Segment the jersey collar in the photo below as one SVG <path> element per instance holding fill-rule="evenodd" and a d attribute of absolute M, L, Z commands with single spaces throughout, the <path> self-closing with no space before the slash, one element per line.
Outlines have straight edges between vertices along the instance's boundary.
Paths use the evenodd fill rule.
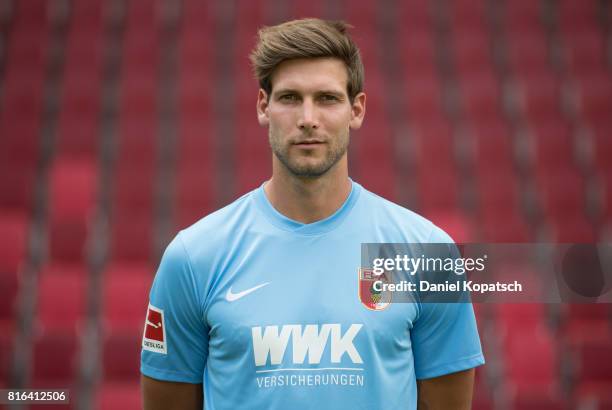
<path fill-rule="evenodd" d="M 305 224 L 289 218 L 277 211 L 272 205 L 266 195 L 264 189 L 265 182 L 258 189 L 254 191 L 253 198 L 256 206 L 263 213 L 270 223 L 281 229 L 303 235 L 319 235 L 330 231 L 338 227 L 350 212 L 357 200 L 362 189 L 361 185 L 351 180 L 351 190 L 346 200 L 333 214 L 326 218 L 312 223 Z"/>

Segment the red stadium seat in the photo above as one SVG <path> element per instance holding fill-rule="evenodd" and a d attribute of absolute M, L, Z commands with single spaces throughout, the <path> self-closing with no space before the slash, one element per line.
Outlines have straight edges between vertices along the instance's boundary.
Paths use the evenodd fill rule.
<path fill-rule="evenodd" d="M 104 382 L 114 382 L 121 383 L 138 382 L 140 373 L 140 357 L 142 334 L 141 328 L 135 331 L 110 334 L 105 336 L 102 347 L 102 376 Z"/>
<path fill-rule="evenodd" d="M 153 278 L 153 269 L 148 265 L 138 265 L 116 264 L 111 266 L 104 272 L 103 279 L 102 306 L 102 332 L 103 336 L 102 351 L 102 357 L 103 379 L 105 383 L 112 382 L 122 383 L 138 381 L 140 352 L 142 332 L 148 301 L 148 294 Z"/>
<path fill-rule="evenodd" d="M 549 46 L 546 40 L 546 34 L 540 26 L 526 28 L 509 32 L 507 36 L 508 54 L 508 62 L 513 72 L 519 76 L 536 72 L 549 72 Z"/>
<path fill-rule="evenodd" d="M 446 122 L 424 123 L 417 123 L 413 129 L 413 138 L 415 147 L 416 161 L 420 168 L 425 168 L 434 163 L 433 168 L 453 168 L 455 163 L 454 143 L 454 139 L 450 125 Z"/>
<path fill-rule="evenodd" d="M 40 136 L 42 112 L 42 81 L 30 77 L 19 80 L 11 77 L 7 71 L 4 78 L 2 98 L 2 108 L 0 112 L 0 208 L 18 210 L 29 212 L 32 207 L 32 202 L 35 184 L 35 174 L 37 162 L 40 156 Z"/>
<path fill-rule="evenodd" d="M 17 307 L 21 281 L 21 271 L 9 272 L 4 272 L 0 271 L 0 329 L 17 322 Z"/>
<path fill-rule="evenodd" d="M 453 38 L 454 45 L 453 50 L 455 64 L 457 69 L 460 73 L 467 74 L 476 70 L 481 70 L 484 68 L 492 68 L 492 57 L 490 53 L 491 46 L 489 37 L 483 29 L 479 27 L 469 27 L 454 33 Z"/>
<path fill-rule="evenodd" d="M 396 197 L 396 173 L 392 136 L 387 120 L 380 111 L 371 110 L 369 119 L 359 131 L 352 133 L 352 149 L 355 153 L 354 170 L 360 182 L 367 188 L 387 199 L 392 200 Z"/>
<path fill-rule="evenodd" d="M 268 178 L 271 173 L 271 161 L 268 139 L 266 135 L 266 130 L 260 127 L 253 112 L 252 96 L 256 94 L 256 88 L 249 93 L 248 89 L 237 90 L 235 107 L 239 110 L 237 121 L 234 122 L 234 134 L 238 136 L 239 142 L 235 147 L 236 160 L 237 165 L 235 178 L 237 182 L 237 192 L 242 194 L 258 187 L 262 182 Z M 249 102 L 248 107 L 242 107 L 245 103 L 245 101 Z M 248 99 L 245 94 L 249 95 Z"/>
<path fill-rule="evenodd" d="M 128 212 L 119 208 L 117 212 L 122 212 L 118 215 L 113 215 L 110 228 L 110 242 L 109 246 L 110 250 L 109 259 L 114 262 L 145 263 L 151 262 L 153 257 L 153 242 L 154 222 L 152 216 L 145 209 L 142 215 L 135 212 Z"/>
<path fill-rule="evenodd" d="M 0 158 L 4 162 L 9 164 L 13 171 L 20 172 L 34 166 L 39 158 L 39 141 L 40 121 L 34 117 L 19 118 L 18 116 L 10 119 L 6 118 L 2 118 L 0 124 L 1 129 L 0 148 L 3 148 L 0 152 Z M 5 103 L 11 104 L 10 100 Z M 11 170 L 8 166 L 6 169 Z"/>
<path fill-rule="evenodd" d="M 0 325 L 0 388 L 8 388 L 10 383 L 9 378 L 11 374 L 11 370 L 13 354 L 13 341 L 14 335 L 11 327 Z"/>
<path fill-rule="evenodd" d="M 469 130 L 470 140 L 475 174 L 479 177 L 485 177 L 491 174 L 496 174 L 496 177 L 502 176 L 506 182 L 511 179 L 516 179 L 513 160 L 514 147 L 511 134 L 509 132 L 508 127 L 504 122 L 492 121 L 480 122 L 472 124 Z"/>
<path fill-rule="evenodd" d="M 569 125 L 559 118 L 559 120 L 545 121 L 532 123 L 528 135 L 528 141 L 530 145 L 532 161 L 536 168 L 537 173 L 552 177 L 567 168 L 571 169 L 574 162 L 574 142 Z"/>
<path fill-rule="evenodd" d="M 478 69 L 474 67 L 467 69 L 460 79 L 460 86 L 463 112 L 467 120 L 472 123 L 483 123 L 500 122 L 502 118 L 502 113 L 501 102 L 502 96 L 499 82 L 491 68 L 480 65 Z"/>
<path fill-rule="evenodd" d="M 27 253 L 29 222 L 28 218 L 23 213 L 9 212 L 2 212 L 0 209 L 0 232 L 2 232 L 0 239 L 0 273 L 16 273 L 21 269 Z"/>
<path fill-rule="evenodd" d="M 516 410 L 566 410 L 568 407 L 565 399 L 560 392 L 554 393 L 533 393 L 517 395 L 511 399 L 511 403 L 509 409 Z"/>
<path fill-rule="evenodd" d="M 147 217 L 152 217 L 153 213 L 153 203 L 155 191 L 155 170 L 152 164 L 131 164 L 128 163 L 124 164 L 117 164 L 113 190 L 113 215 L 119 217 L 123 215 L 127 215 L 131 216 L 138 215 L 142 218 Z"/>
<path fill-rule="evenodd" d="M 575 408 L 583 409 L 604 410 L 612 410 L 612 394 L 608 391 L 601 391 L 597 392 L 579 393 L 575 395 L 572 401 L 576 407 Z"/>
<path fill-rule="evenodd" d="M 434 212 L 456 210 L 458 205 L 458 196 L 461 188 L 455 164 L 454 145 L 452 132 L 448 124 L 440 123 L 420 127 L 414 130 L 414 138 L 417 168 L 416 172 L 418 184 L 420 208 L 423 213 L 427 214 Z"/>
<path fill-rule="evenodd" d="M 76 100 L 72 104 L 78 104 L 79 108 L 74 110 L 70 115 L 72 119 L 63 118 L 60 123 L 60 136 L 58 139 L 58 151 L 63 155 L 70 157 L 77 157 L 94 159 L 97 157 L 99 142 L 98 133 L 99 123 L 97 117 L 97 108 L 92 101 L 80 100 Z"/>
<path fill-rule="evenodd" d="M 214 24 L 214 17 L 213 10 L 210 4 L 204 3 L 198 0 L 185 0 L 183 3 L 183 8 L 184 12 L 182 16 L 182 25 L 187 27 L 198 26 L 204 25 L 207 29 L 209 24 Z"/>
<path fill-rule="evenodd" d="M 237 193 L 243 194 L 258 187 L 268 178 L 271 173 L 271 160 L 269 152 L 257 142 L 253 141 L 249 143 L 253 149 L 253 155 L 249 157 L 245 157 L 247 149 L 244 149 L 245 153 L 239 157 L 240 165 L 236 171 L 237 188 Z M 249 133 L 246 131 L 241 134 L 241 138 L 249 139 L 266 138 L 262 135 L 257 135 L 245 136 Z M 266 162 L 264 158 L 268 160 Z"/>
<path fill-rule="evenodd" d="M 38 298 L 36 304 L 32 358 L 32 386 L 61 387 L 71 386 L 78 379 L 80 362 L 79 356 L 80 334 L 86 319 L 87 311 L 87 278 L 80 267 L 67 265 L 53 265 L 47 267 L 41 272 L 38 287 Z"/>
<path fill-rule="evenodd" d="M 521 208 L 518 179 L 514 173 L 496 171 L 493 169 L 488 172 L 485 169 L 477 174 L 478 200 L 480 213 L 485 217 L 495 218 L 496 216 L 501 220 L 507 215 L 520 212 Z"/>
<path fill-rule="evenodd" d="M 595 395 L 602 393 L 609 393 L 612 386 L 612 361 L 606 359 L 612 356 L 612 345 L 608 339 L 607 341 L 590 343 L 580 345 L 576 350 L 575 355 L 575 381 L 576 379 L 575 390 L 580 396 Z"/>
<path fill-rule="evenodd" d="M 601 195 L 601 211 L 599 221 L 603 222 L 604 225 L 612 222 L 612 171 L 604 172 L 600 175 L 601 187 L 603 191 Z"/>
<path fill-rule="evenodd" d="M 419 170 L 418 183 L 419 181 L 419 193 L 420 209 L 423 214 L 430 215 L 440 212 L 446 212 L 454 210 L 458 208 L 459 193 L 461 190 L 460 181 L 454 170 L 447 168 L 439 172 L 435 172 L 431 169 Z"/>
<path fill-rule="evenodd" d="M 54 331 L 41 334 L 35 336 L 33 344 L 32 357 L 32 378 L 28 385 L 35 388 L 46 387 L 64 388 L 72 386 L 79 377 L 79 368 L 80 364 L 79 355 L 79 340 L 75 334 Z"/>
<path fill-rule="evenodd" d="M 174 187 L 175 199 L 173 221 L 176 228 L 183 228 L 193 223 L 211 211 L 214 203 L 218 159 L 216 154 L 217 148 L 217 143 L 214 137 L 216 123 L 211 112 L 212 98 L 208 93 L 197 89 L 193 92 L 188 78 L 183 78 L 179 81 L 183 84 L 184 92 L 178 96 L 181 109 L 178 126 L 179 138 L 177 145 L 177 167 Z M 185 66 L 182 70 L 183 75 L 189 63 L 189 58 L 185 57 L 182 61 Z M 203 75 L 198 73 L 198 78 Z"/>
<path fill-rule="evenodd" d="M 408 81 L 413 80 L 418 77 L 435 73 L 436 62 L 435 47 L 435 40 L 432 31 L 429 27 L 417 29 L 413 26 L 402 25 L 400 29 L 400 34 L 398 37 L 398 58 L 400 59 L 401 67 L 405 67 L 405 79 Z M 418 81 L 413 81 L 414 84 L 418 84 Z"/>
<path fill-rule="evenodd" d="M 104 37 L 103 4 L 94 2 L 80 2 L 71 9 L 72 16 L 66 41 L 64 73 L 64 79 L 62 86 L 59 112 L 56 153 L 60 155 L 82 157 L 93 159 L 97 158 L 100 107 L 102 98 L 102 90 L 101 86 L 103 77 Z"/>
<path fill-rule="evenodd" d="M 181 132 L 185 132 L 185 126 L 189 135 L 193 135 L 189 129 L 200 127 L 201 136 L 204 140 L 210 139 L 214 136 L 209 134 L 213 132 L 211 124 L 214 124 L 213 105 L 212 98 L 209 94 L 212 86 L 210 78 L 206 78 L 206 73 L 202 73 L 200 69 L 196 73 L 191 73 L 182 67 L 180 74 L 178 86 L 178 111 L 177 115 L 179 124 L 178 126 Z M 192 67 L 194 66 L 186 58 L 183 63 Z"/>
<path fill-rule="evenodd" d="M 486 26 L 486 10 L 484 1 L 465 0 L 465 1 L 460 0 L 452 2 L 448 5 L 449 9 L 450 24 L 456 32 L 462 29 L 473 30 L 475 27 L 484 30 Z"/>
<path fill-rule="evenodd" d="M 469 217 L 459 212 L 437 212 L 433 211 L 425 216 L 451 236 L 454 241 L 458 243 L 468 243 L 477 241 L 476 231 Z"/>
<path fill-rule="evenodd" d="M 55 161 L 50 177 L 51 191 L 50 195 L 52 216 L 63 217 L 76 215 L 80 216 L 89 214 L 93 209 L 96 197 L 97 175 L 96 164 L 89 161 L 82 161 L 60 158 Z"/>
<path fill-rule="evenodd" d="M 87 160 L 94 161 L 97 157 L 99 142 L 99 130 L 100 124 L 99 120 L 101 105 L 101 93 L 102 67 L 95 67 L 88 71 L 69 73 L 65 82 L 59 110 L 57 146 L 56 151 L 58 155 L 72 157 L 82 157 Z"/>
<path fill-rule="evenodd" d="M 148 265 L 138 265 L 116 264 L 108 268 L 103 275 L 102 314 L 103 328 L 107 333 L 124 332 L 139 330 L 144 326 L 144 319 L 148 303 L 148 294 L 153 278 L 153 269 Z"/>
<path fill-rule="evenodd" d="M 574 171 L 568 169 L 558 168 L 557 174 L 549 173 L 540 177 L 538 183 L 538 188 L 544 212 L 546 215 L 554 220 L 562 221 L 574 216 L 583 215 L 586 207 L 585 196 L 586 192 L 583 179 Z"/>
<path fill-rule="evenodd" d="M 32 208 L 33 195 L 34 193 L 36 170 L 34 164 L 29 164 L 16 160 L 0 160 L 0 209 L 9 210 L 16 212 L 30 212 Z"/>
<path fill-rule="evenodd" d="M 609 123 L 609 107 L 612 106 L 612 80 L 608 71 L 595 69 L 582 73 L 576 79 L 574 86 L 575 96 L 575 100 L 580 117 L 584 123 L 591 123 L 596 124 Z"/>
<path fill-rule="evenodd" d="M 175 208 L 175 226 L 178 228 L 185 228 L 200 219 L 213 210 L 214 202 L 214 174 L 207 171 L 213 168 L 208 164 L 186 166 L 181 163 L 177 176 L 177 180 L 175 186 L 177 190 Z"/>
<path fill-rule="evenodd" d="M 550 220 L 551 237 L 554 242 L 559 243 L 594 243 L 597 237 L 594 225 L 583 215 L 580 214 L 567 220 Z"/>
<path fill-rule="evenodd" d="M 406 81 L 405 96 L 407 104 L 408 115 L 411 121 L 421 124 L 432 124 L 437 122 L 444 117 L 442 105 L 442 90 L 440 80 L 429 69 L 427 74 L 422 76 L 414 75 L 406 72 Z"/>
<path fill-rule="evenodd" d="M 516 90 L 517 100 L 524 118 L 531 124 L 547 123 L 554 122 L 562 116 L 561 107 L 562 98 L 560 82 L 551 71 L 535 71 L 532 73 L 523 73 L 517 80 L 517 86 Z"/>
<path fill-rule="evenodd" d="M 611 169 L 612 171 L 612 138 L 609 137 L 612 135 L 612 122 L 604 122 L 597 124 L 591 123 L 590 128 L 593 144 L 593 150 L 595 165 L 603 174 L 612 176 Z"/>
<path fill-rule="evenodd" d="M 475 374 L 475 381 L 473 393 L 472 406 L 472 410 L 494 410 L 493 400 L 490 387 L 487 382 L 487 379 L 485 374 L 484 367 L 476 367 Z"/>
<path fill-rule="evenodd" d="M 56 330 L 69 333 L 77 331 L 84 322 L 87 311 L 87 276 L 81 267 L 66 265 L 54 265 L 46 268 L 41 272 L 38 287 L 38 298 L 35 315 L 37 326 L 41 331 Z"/>
<path fill-rule="evenodd" d="M 598 12 L 596 7 L 597 3 L 595 2 L 579 2 L 564 0 L 559 2 L 559 25 L 561 30 L 565 33 L 572 35 L 579 32 L 582 32 L 597 25 L 597 16 Z"/>
<path fill-rule="evenodd" d="M 57 159 L 50 173 L 50 192 L 49 196 L 50 206 L 50 243 L 51 260 L 74 262 L 80 262 L 84 260 L 85 243 L 88 235 L 89 223 L 94 211 L 97 192 L 97 172 L 96 165 L 90 162 L 65 159 Z"/>
<path fill-rule="evenodd" d="M 612 340 L 612 312 L 609 304 L 569 304 L 565 306 L 560 327 L 561 334 L 566 344 L 573 346 L 591 342 L 603 342 L 608 340 Z"/>
<path fill-rule="evenodd" d="M 142 404 L 140 384 L 137 381 L 132 383 L 103 383 L 95 391 L 95 399 L 94 410 L 130 410 L 142 408 Z"/>
<path fill-rule="evenodd" d="M 546 326 L 546 305 L 539 303 L 509 304 L 494 304 L 495 321 L 499 328 L 502 335 L 506 335 L 510 332 L 518 332 L 522 334 L 529 333 L 542 327 Z"/>
<path fill-rule="evenodd" d="M 526 30 L 541 27 L 540 16 L 542 11 L 540 3 L 529 1 L 513 1 L 511 2 L 504 2 L 503 5 L 504 9 L 502 14 L 506 22 L 506 28 L 513 33 L 519 33 Z"/>
<path fill-rule="evenodd" d="M 144 71 L 154 69 L 157 65 L 159 56 L 160 44 L 160 23 L 158 19 L 159 8 L 156 3 L 135 1 L 137 2 L 131 2 L 127 10 L 127 29 L 124 35 L 124 64 L 135 69 Z"/>
<path fill-rule="evenodd" d="M 564 34 L 564 45 L 563 49 L 564 53 L 565 61 L 571 73 L 578 75 L 591 71 L 595 68 L 600 69 L 605 69 L 606 65 L 606 48 L 604 35 L 600 32 L 596 26 L 590 26 L 576 32 Z"/>
<path fill-rule="evenodd" d="M 476 222 L 476 225 L 482 225 L 483 237 L 486 241 L 501 243 L 519 243 L 528 242 L 533 235 L 531 228 L 527 224 L 523 215 L 518 212 L 513 212 L 505 214 L 495 212 L 483 215 L 480 223 Z"/>
<path fill-rule="evenodd" d="M 150 144 L 155 141 L 156 117 L 158 107 L 156 103 L 157 98 L 156 79 L 154 73 L 141 72 L 137 70 L 131 70 L 124 73 L 121 80 L 120 100 L 119 105 L 121 109 L 120 115 L 119 132 L 120 145 L 125 140 L 131 140 L 142 141 L 146 138 Z M 145 145 L 139 147 L 146 152 L 150 152 L 151 148 Z"/>
<path fill-rule="evenodd" d="M 49 13 L 50 9 L 47 2 L 43 0 L 33 0 L 28 2 L 19 2 L 15 4 L 15 19 L 18 23 L 27 27 L 39 27 L 47 21 L 47 13 Z"/>
<path fill-rule="evenodd" d="M 517 332 L 513 329 L 506 333 L 506 339 L 503 343 L 505 362 L 507 380 L 513 391 L 519 396 L 544 393 L 554 395 L 558 392 L 558 384 L 557 379 L 558 369 L 555 344 L 552 337 L 545 327 L 539 326 L 528 333 L 522 332 Z"/>
<path fill-rule="evenodd" d="M 326 2 L 319 0 L 313 0 L 315 1 L 301 2 L 292 2 L 288 4 L 289 9 L 287 20 L 309 17 L 318 16 L 325 16 L 325 8 Z"/>

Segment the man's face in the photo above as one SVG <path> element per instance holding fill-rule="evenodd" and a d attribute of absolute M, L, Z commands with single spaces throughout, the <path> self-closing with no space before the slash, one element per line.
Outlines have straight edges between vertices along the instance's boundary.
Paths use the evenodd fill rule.
<path fill-rule="evenodd" d="M 317 177 L 323 175 L 345 157 L 348 146 L 350 128 L 356 129 L 360 127 L 365 111 L 365 95 L 361 92 L 351 105 L 347 92 L 348 73 L 342 60 L 331 58 L 318 58 L 316 59 L 297 59 L 285 61 L 276 68 L 272 77 L 272 91 L 270 97 L 261 89 L 258 98 L 258 117 L 260 124 L 269 126 L 269 140 L 274 155 L 293 175 L 303 177 Z"/>

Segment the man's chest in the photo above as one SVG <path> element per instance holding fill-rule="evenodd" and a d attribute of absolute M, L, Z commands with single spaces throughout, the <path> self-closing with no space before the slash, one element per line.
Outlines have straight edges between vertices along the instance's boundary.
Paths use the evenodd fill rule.
<path fill-rule="evenodd" d="M 404 354 L 406 358 L 410 349 L 410 329 L 416 314 L 416 306 L 409 304 L 391 304 L 378 311 L 368 309 L 359 298 L 360 282 L 359 278 L 360 246 L 317 247 L 313 250 L 307 243 L 300 246 L 293 244 L 277 244 L 272 248 L 263 245 L 228 260 L 207 298 L 206 319 L 209 326 L 209 364 L 235 362 L 256 372 L 274 372 L 280 369 L 305 370 L 323 368 L 363 371 L 384 357 Z"/>

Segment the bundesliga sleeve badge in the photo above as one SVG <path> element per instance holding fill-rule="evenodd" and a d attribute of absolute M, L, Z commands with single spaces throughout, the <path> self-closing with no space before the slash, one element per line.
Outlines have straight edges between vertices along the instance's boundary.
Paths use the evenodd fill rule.
<path fill-rule="evenodd" d="M 371 269 L 364 268 L 360 268 L 358 272 L 359 286 L 359 298 L 362 304 L 368 309 L 378 311 L 386 309 L 390 305 L 392 298 L 391 292 L 387 291 L 381 291 L 377 290 L 373 283 L 382 281 L 386 283 L 387 281 L 386 275 L 375 275 Z"/>
<path fill-rule="evenodd" d="M 142 349 L 158 353 L 167 354 L 167 345 L 165 335 L 164 314 L 163 310 L 149 304 L 147 312 L 143 337 L 142 344 Z"/>

